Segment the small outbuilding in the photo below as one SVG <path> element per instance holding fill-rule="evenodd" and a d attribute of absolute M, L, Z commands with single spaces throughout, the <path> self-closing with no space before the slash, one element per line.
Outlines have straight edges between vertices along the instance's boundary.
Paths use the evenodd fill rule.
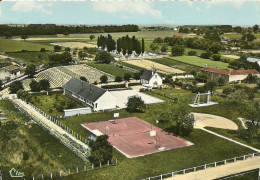
<path fill-rule="evenodd" d="M 157 88 L 161 86 L 162 84 L 162 77 L 155 71 L 148 70 L 144 70 L 141 76 L 140 77 L 140 81 L 142 85 L 143 86 L 147 88 Z"/>

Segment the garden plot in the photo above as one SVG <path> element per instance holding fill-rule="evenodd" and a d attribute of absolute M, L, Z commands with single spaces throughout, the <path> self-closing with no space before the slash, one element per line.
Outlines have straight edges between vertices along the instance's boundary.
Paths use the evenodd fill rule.
<path fill-rule="evenodd" d="M 162 103 L 163 101 L 159 99 L 149 95 L 139 92 L 138 92 L 134 90 L 124 90 L 120 91 L 110 91 L 111 95 L 112 94 L 116 97 L 117 105 L 120 108 L 126 108 L 127 106 L 128 98 L 132 96 L 136 96 L 141 97 L 145 104 L 155 104 Z"/>
<path fill-rule="evenodd" d="M 142 68 L 151 70 L 153 68 L 158 69 L 156 70 L 160 73 L 167 74 L 175 74 L 184 73 L 184 71 L 177 69 L 164 65 L 154 62 L 147 60 L 131 60 L 129 61 L 123 61 L 125 62 Z"/>
<path fill-rule="evenodd" d="M 85 65 L 72 65 L 68 66 L 61 66 L 48 69 L 37 74 L 35 79 L 37 81 L 41 81 L 39 80 L 45 79 L 49 80 L 51 88 L 55 88 L 63 86 L 63 85 L 73 77 L 76 78 L 85 77 L 90 83 L 94 83 L 95 81 L 100 82 L 100 77 L 103 75 L 107 75 L 108 79 L 108 81 L 114 81 L 114 76 L 111 75 L 103 72 L 92 67 Z M 24 87 L 29 90 L 29 81 L 24 81 Z"/>
<path fill-rule="evenodd" d="M 74 49 L 78 48 L 76 49 L 83 49 L 85 47 L 91 48 L 95 48 L 98 46 L 94 44 L 85 43 L 81 42 L 60 42 L 58 43 L 52 43 L 50 44 L 57 45 L 65 47 L 69 47 Z"/>

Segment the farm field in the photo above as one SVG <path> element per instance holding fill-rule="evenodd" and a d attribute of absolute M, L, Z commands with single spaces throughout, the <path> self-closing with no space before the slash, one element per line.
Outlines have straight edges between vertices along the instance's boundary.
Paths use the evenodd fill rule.
<path fill-rule="evenodd" d="M 15 52 L 23 50 L 32 51 L 40 51 L 41 48 L 45 48 L 47 50 L 53 50 L 53 46 L 48 45 L 44 45 L 35 43 L 32 43 L 24 41 L 18 41 L 7 39 L 0 38 L 0 52 Z"/>
<path fill-rule="evenodd" d="M 184 73 L 184 71 L 174 68 L 161 64 L 148 60 L 130 60 L 128 61 L 123 61 L 126 63 L 140 67 L 146 69 L 151 70 L 152 68 L 156 68 L 159 73 L 168 74 Z"/>
<path fill-rule="evenodd" d="M 52 43 L 53 45 L 57 45 L 65 47 L 69 47 L 74 49 L 78 48 L 76 49 L 83 49 L 84 47 L 91 48 L 96 48 L 97 46 L 93 44 L 91 44 L 80 42 L 60 42 L 58 43 Z"/>
<path fill-rule="evenodd" d="M 222 62 L 216 61 L 214 61 L 209 59 L 205 59 L 195 56 L 177 56 L 175 57 L 168 57 L 171 59 L 181 62 L 189 64 L 196 66 L 203 67 L 205 66 L 205 64 L 210 67 L 217 67 L 223 69 L 227 69 L 229 65 L 230 64 Z"/>
<path fill-rule="evenodd" d="M 23 61 L 25 63 L 37 65 L 43 64 L 43 63 L 48 61 L 49 60 L 48 56 L 52 53 L 50 52 L 14 52 L 12 53 L 8 53 L 8 56 L 15 58 L 16 58 Z"/>
<path fill-rule="evenodd" d="M 180 63 L 182 62 L 175 61 L 171 59 L 165 58 L 161 58 L 163 59 L 151 59 L 150 61 L 156 62 L 157 63 L 164 64 L 164 65 L 179 69 L 183 70 L 184 71 L 189 73 L 190 72 L 193 70 L 198 71 L 200 68 L 196 66 L 191 65 L 184 63 Z"/>
<path fill-rule="evenodd" d="M 44 130 L 39 126 L 30 121 L 22 114 L 15 109 L 13 107 L 8 101 L 3 101 L 3 99 L 0 103 L 0 108 L 5 112 L 5 116 L 8 118 L 9 122 L 5 123 L 2 123 L 0 134 L 0 144 L 1 152 L 0 150 L 1 162 L 1 168 L 3 179 L 10 179 L 9 172 L 10 168 L 14 168 L 22 172 L 24 172 L 27 177 L 31 177 L 32 175 L 36 177 L 42 173 L 46 175 L 50 173 L 56 174 L 59 170 L 64 171 L 68 168 L 74 168 L 77 166 L 81 166 L 85 163 L 79 158 L 71 151 L 52 136 L 48 132 Z"/>
<path fill-rule="evenodd" d="M 137 66 L 132 65 L 124 62 L 125 61 L 115 61 L 115 63 L 121 65 L 126 66 L 130 68 L 135 69 L 139 71 L 140 71 L 144 68 L 141 68 Z"/>
<path fill-rule="evenodd" d="M 224 34 L 220 36 L 223 37 L 227 37 L 231 39 L 241 39 L 242 38 L 242 34 L 233 33 L 231 34 Z M 253 34 L 256 38 L 260 38 L 260 33 L 253 33 Z"/>
<path fill-rule="evenodd" d="M 129 74 L 133 75 L 133 72 L 131 72 L 127 70 L 123 69 L 119 67 L 113 66 L 115 65 L 107 64 L 102 64 L 92 63 L 88 63 L 86 64 L 102 71 L 112 75 L 115 76 L 119 76 L 124 77 L 125 72 L 126 73 L 130 73 Z"/>

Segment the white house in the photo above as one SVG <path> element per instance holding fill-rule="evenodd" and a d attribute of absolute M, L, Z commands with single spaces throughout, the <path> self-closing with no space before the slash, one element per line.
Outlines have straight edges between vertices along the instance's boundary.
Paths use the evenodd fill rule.
<path fill-rule="evenodd" d="M 162 84 L 162 77 L 155 71 L 148 70 L 144 70 L 144 71 L 140 77 L 140 81 L 142 85 L 143 86 L 147 88 L 157 88 L 161 86 Z"/>
<path fill-rule="evenodd" d="M 14 65 L 10 65 L 2 68 L 0 68 L 0 80 L 6 81 L 7 80 L 11 80 L 18 77 L 22 76 L 24 73 L 24 69 L 22 69 L 18 66 Z"/>
<path fill-rule="evenodd" d="M 253 58 L 249 57 L 245 60 L 249 61 L 247 62 L 256 63 L 260 66 L 260 59 L 258 58 Z"/>
<path fill-rule="evenodd" d="M 63 87 L 64 91 L 64 95 L 65 95 L 91 107 L 94 111 L 98 111 L 111 110 L 116 109 L 116 97 L 106 90 L 98 87 L 87 82 L 75 78 L 71 78 Z"/>

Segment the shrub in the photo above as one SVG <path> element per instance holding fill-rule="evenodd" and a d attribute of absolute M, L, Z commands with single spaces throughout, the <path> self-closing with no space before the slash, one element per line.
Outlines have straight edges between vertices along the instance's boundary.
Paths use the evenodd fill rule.
<path fill-rule="evenodd" d="M 122 77 L 120 76 L 116 76 L 115 78 L 115 82 L 121 82 L 122 81 Z"/>
<path fill-rule="evenodd" d="M 200 57 L 205 59 L 209 59 L 211 57 L 211 53 L 209 52 L 204 52 L 206 53 L 201 53 L 201 56 Z"/>
<path fill-rule="evenodd" d="M 221 61 L 221 56 L 219 54 L 215 54 L 213 55 L 212 56 L 213 60 L 216 61 Z"/>
<path fill-rule="evenodd" d="M 41 48 L 40 51 L 41 52 L 45 52 L 46 51 L 45 48 Z"/>
<path fill-rule="evenodd" d="M 105 75 L 102 75 L 100 78 L 101 83 L 107 83 L 108 79 L 109 78 Z"/>
<path fill-rule="evenodd" d="M 188 54 L 190 56 L 196 56 L 197 55 L 196 51 L 189 51 Z"/>

